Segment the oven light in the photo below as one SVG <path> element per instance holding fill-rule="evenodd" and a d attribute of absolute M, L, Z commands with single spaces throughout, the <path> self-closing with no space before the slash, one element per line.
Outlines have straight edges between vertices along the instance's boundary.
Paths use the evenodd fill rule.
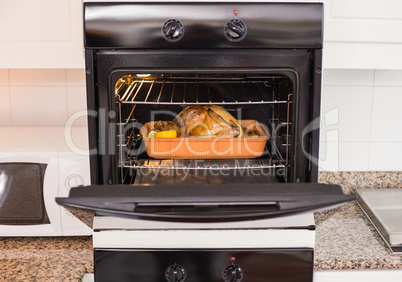
<path fill-rule="evenodd" d="M 147 77 L 151 76 L 151 74 L 136 74 L 137 77 Z"/>
<path fill-rule="evenodd" d="M 233 12 L 234 15 L 237 15 L 239 13 L 237 12 L 239 11 L 235 10 Z"/>

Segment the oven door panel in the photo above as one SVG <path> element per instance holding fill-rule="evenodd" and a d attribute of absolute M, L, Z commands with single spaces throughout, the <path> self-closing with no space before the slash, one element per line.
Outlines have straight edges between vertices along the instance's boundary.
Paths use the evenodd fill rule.
<path fill-rule="evenodd" d="M 337 206 L 356 199 L 356 195 L 344 195 L 340 185 L 309 183 L 279 183 L 275 184 L 257 183 L 248 184 L 242 183 L 232 183 L 230 184 L 200 185 L 189 184 L 173 185 L 100 185 L 72 188 L 68 198 L 56 198 L 57 203 L 66 207 L 71 211 L 75 209 L 88 211 L 95 214 L 158 220 L 193 222 L 213 222 L 247 220 L 267 218 L 302 212 L 318 210 L 325 208 Z"/>
<path fill-rule="evenodd" d="M 229 280 L 230 275 L 243 276 L 242 281 L 252 282 L 264 282 L 268 281 L 277 282 L 283 281 L 292 282 L 312 281 L 313 269 L 313 249 L 287 249 L 219 250 L 166 250 L 132 249 L 95 249 L 95 281 L 103 282 L 114 281 L 145 281 L 150 282 L 173 281 L 200 282 L 240 281 L 242 280 Z M 168 267 L 175 265 L 179 276 L 184 272 L 185 280 L 170 280 L 165 277 L 169 275 Z M 236 267 L 236 273 L 232 274 L 232 266 Z M 224 274 L 225 268 L 229 271 Z M 227 281 L 222 277 L 226 275 Z"/>

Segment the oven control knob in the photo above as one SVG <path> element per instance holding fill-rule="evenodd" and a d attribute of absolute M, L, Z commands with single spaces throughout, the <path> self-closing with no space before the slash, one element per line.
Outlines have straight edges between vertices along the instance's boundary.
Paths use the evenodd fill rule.
<path fill-rule="evenodd" d="M 76 174 L 72 174 L 67 177 L 65 181 L 65 186 L 67 190 L 69 190 L 74 187 L 81 186 L 79 185 L 84 185 L 84 181 L 82 177 L 81 176 Z"/>
<path fill-rule="evenodd" d="M 238 282 L 242 281 L 244 274 L 242 268 L 237 265 L 233 264 L 228 266 L 223 270 L 222 277 L 225 282 Z"/>
<path fill-rule="evenodd" d="M 236 19 L 232 19 L 227 22 L 224 29 L 225 33 L 225 35 L 229 41 L 233 41 L 236 42 L 240 41 L 244 39 L 247 33 L 247 28 L 244 22 L 240 20 Z"/>
<path fill-rule="evenodd" d="M 166 40 L 169 41 L 173 42 L 178 41 L 183 37 L 184 33 L 184 27 L 180 21 L 173 19 L 169 19 L 171 20 L 166 21 L 163 26 L 162 29 L 163 35 Z"/>
<path fill-rule="evenodd" d="M 185 269 L 182 266 L 175 263 L 175 264 L 170 265 L 166 270 L 165 273 L 165 277 L 168 282 L 178 282 L 185 281 L 186 277 L 187 274 Z"/>

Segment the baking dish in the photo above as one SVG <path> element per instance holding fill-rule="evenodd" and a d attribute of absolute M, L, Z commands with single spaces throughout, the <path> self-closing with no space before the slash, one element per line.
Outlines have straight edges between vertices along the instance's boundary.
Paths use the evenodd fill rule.
<path fill-rule="evenodd" d="M 240 124 L 246 133 L 252 130 L 256 130 L 258 136 L 238 138 L 222 138 L 218 137 L 210 138 L 196 137 L 174 138 L 148 138 L 149 129 L 153 127 L 154 122 L 147 122 L 140 130 L 140 135 L 142 136 L 148 156 L 155 158 L 162 159 L 174 158 L 175 159 L 197 159 L 201 158 L 208 159 L 249 158 L 255 158 L 260 157 L 263 153 L 267 142 L 269 138 L 269 134 L 267 128 L 256 120 L 239 120 Z"/>

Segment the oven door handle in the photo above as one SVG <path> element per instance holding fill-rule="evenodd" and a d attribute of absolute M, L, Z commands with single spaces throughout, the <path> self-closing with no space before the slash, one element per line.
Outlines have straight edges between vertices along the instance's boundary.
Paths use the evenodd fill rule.
<path fill-rule="evenodd" d="M 292 184 L 250 184 L 246 187 L 237 185 L 202 185 L 196 186 L 184 185 L 126 186 L 122 185 L 81 187 L 71 188 L 69 198 L 56 198 L 57 203 L 66 207 L 89 211 L 101 215 L 140 218 L 151 220 L 179 221 L 188 222 L 212 222 L 235 221 L 268 218 L 303 212 L 327 209 L 341 205 L 356 199 L 356 195 L 345 195 L 339 185 L 307 183 L 297 183 Z"/>

